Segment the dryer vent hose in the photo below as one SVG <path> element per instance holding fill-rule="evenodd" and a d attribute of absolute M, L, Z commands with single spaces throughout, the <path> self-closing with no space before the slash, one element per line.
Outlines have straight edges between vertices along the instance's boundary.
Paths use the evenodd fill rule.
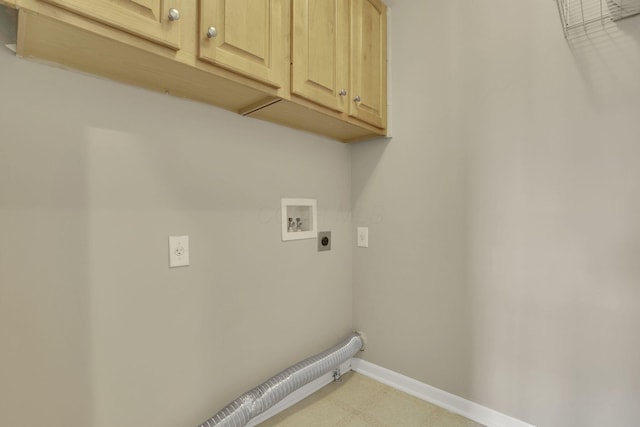
<path fill-rule="evenodd" d="M 364 349 L 365 345 L 365 336 L 360 332 L 354 332 L 341 342 L 333 347 L 316 355 L 306 359 L 288 368 L 236 399 L 211 418 L 199 426 L 202 427 L 245 427 L 250 420 L 263 413 L 293 392 L 316 379 L 334 370 Z"/>

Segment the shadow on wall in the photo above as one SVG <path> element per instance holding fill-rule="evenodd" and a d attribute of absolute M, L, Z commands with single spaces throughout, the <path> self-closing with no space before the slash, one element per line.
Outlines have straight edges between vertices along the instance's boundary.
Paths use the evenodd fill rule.
<path fill-rule="evenodd" d="M 580 72 L 592 98 L 594 105 L 602 107 L 613 100 L 626 104 L 634 92 L 640 88 L 640 35 L 640 15 L 616 22 L 610 21 L 594 23 L 583 29 L 576 30 L 568 35 L 567 40 Z M 621 94 L 621 90 L 628 89 Z"/>
<path fill-rule="evenodd" d="M 352 167 L 358 169 L 363 175 L 362 179 L 352 181 L 352 188 L 353 206 L 359 206 L 359 201 L 370 185 L 375 176 L 379 163 L 392 140 L 385 138 L 377 138 L 374 140 L 365 141 L 350 144 L 352 149 L 358 151 L 358 155 L 352 156 Z M 381 203 L 376 203 L 372 207 L 358 212 L 354 219 L 357 224 L 369 226 L 380 224 L 384 219 L 384 205 Z"/>
<path fill-rule="evenodd" d="M 87 213 L 86 162 L 87 154 L 75 130 L 53 125 L 48 128 L 49 133 L 57 138 L 54 142 L 43 137 L 39 126 L 33 126 L 32 120 L 47 121 L 37 114 L 18 114 L 3 122 L 3 135 L 0 139 L 0 232 L 4 243 L 0 251 L 0 340 L 2 347 L 0 372 L 0 426 L 27 426 L 34 415 L 38 418 L 46 417 L 46 425 L 53 426 L 93 426 L 92 336 L 90 279 L 90 219 Z M 22 93 L 26 103 L 12 102 L 12 106 L 37 104 L 36 95 Z M 10 78 L 8 84 L 0 84 L 1 92 L 11 100 L 16 99 L 6 88 L 15 82 Z M 4 71 L 12 65 L 0 58 L 0 68 Z M 8 117 L 7 110 L 0 104 L 0 116 Z M 0 47 L 2 57 L 10 57 L 9 52 Z"/>
<path fill-rule="evenodd" d="M 16 44 L 17 34 L 17 11 L 0 5 L 0 45 L 12 44 Z"/>

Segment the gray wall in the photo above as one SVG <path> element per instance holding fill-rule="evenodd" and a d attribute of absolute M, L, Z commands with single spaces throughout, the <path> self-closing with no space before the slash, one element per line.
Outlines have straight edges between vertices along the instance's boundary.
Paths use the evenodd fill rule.
<path fill-rule="evenodd" d="M 353 192 L 355 225 L 370 226 L 370 248 L 354 250 L 354 324 L 369 334 L 370 344 L 365 359 L 532 423 L 544 427 L 637 426 L 640 415 L 640 171 L 640 18 L 630 19 L 607 31 L 568 45 L 561 31 L 555 2 L 534 0 L 492 0 L 464 1 L 400 0 L 391 2 L 393 142 L 358 143 L 353 150 Z"/>
<path fill-rule="evenodd" d="M 561 34 L 554 2 L 494 0 L 399 0 L 391 1 L 393 142 L 374 141 L 348 146 L 201 105 L 17 59 L 0 48 L 0 425 L 22 427 L 46 418 L 49 427 L 194 426 L 235 396 L 284 367 L 337 341 L 352 325 L 369 333 L 368 360 L 540 426 L 635 426 L 640 418 L 640 339 L 636 329 L 640 321 L 640 173 L 636 163 L 640 153 L 640 35 L 637 17 L 602 36 L 568 46 Z M 281 244 L 277 213 L 282 196 L 317 197 L 320 210 L 320 228 L 334 231 L 333 251 L 317 255 L 314 240 Z M 183 269 L 167 269 L 167 235 L 190 234 L 193 266 Z M 353 224 L 370 226 L 370 249 L 352 249 Z"/>
<path fill-rule="evenodd" d="M 348 146 L 206 106 L 18 59 L 2 46 L 0 60 L 0 426 L 24 427 L 44 422 L 49 427 L 195 426 L 240 394 L 284 368 L 339 341 L 352 328 L 350 152 Z M 333 230 L 332 252 L 316 253 L 316 240 L 281 243 L 279 208 L 281 197 L 317 197 L 320 228 Z M 191 241 L 191 267 L 168 269 L 168 235 L 189 234 Z"/>

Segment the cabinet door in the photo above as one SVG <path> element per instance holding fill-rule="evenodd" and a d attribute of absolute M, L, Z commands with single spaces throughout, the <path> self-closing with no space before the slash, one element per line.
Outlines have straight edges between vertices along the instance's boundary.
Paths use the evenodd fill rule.
<path fill-rule="evenodd" d="M 180 49 L 180 19 L 169 19 L 170 9 L 174 8 L 180 12 L 180 0 L 117 0 L 44 0 L 44 1 L 125 31 L 176 50 Z"/>
<path fill-rule="evenodd" d="M 311 101 L 344 113 L 348 104 L 348 46 L 349 38 L 348 3 L 344 0 L 293 0 L 292 71 L 292 93 Z"/>
<path fill-rule="evenodd" d="M 276 88 L 280 88 L 289 82 L 289 37 L 290 29 L 288 0 L 200 0 L 200 43 L 199 58 Z"/>
<path fill-rule="evenodd" d="M 379 128 L 386 128 L 386 23 L 386 7 L 379 0 L 351 0 L 351 85 L 351 97 L 349 115 Z"/>

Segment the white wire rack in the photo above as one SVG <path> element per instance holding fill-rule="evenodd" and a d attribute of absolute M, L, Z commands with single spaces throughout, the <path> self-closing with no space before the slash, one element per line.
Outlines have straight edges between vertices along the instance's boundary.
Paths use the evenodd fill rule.
<path fill-rule="evenodd" d="M 577 32 L 587 32 L 601 24 L 605 24 L 639 14 L 640 14 L 640 0 L 556 0 L 565 36 L 569 38 Z"/>

